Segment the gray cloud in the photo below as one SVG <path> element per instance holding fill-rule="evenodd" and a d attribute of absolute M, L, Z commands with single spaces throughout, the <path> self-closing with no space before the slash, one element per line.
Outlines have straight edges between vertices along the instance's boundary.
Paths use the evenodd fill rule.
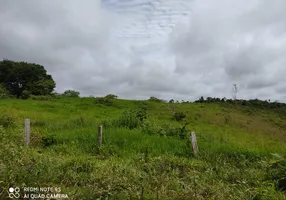
<path fill-rule="evenodd" d="M 232 83 L 238 84 L 239 89 L 238 98 L 259 98 L 285 101 L 286 51 L 286 14 L 283 10 L 286 6 L 286 1 L 280 0 L 273 2 L 266 0 L 243 0 L 239 1 L 217 0 L 189 1 L 188 6 L 184 6 L 182 1 L 178 5 L 176 0 L 161 1 L 157 0 L 152 3 L 146 0 L 140 0 L 144 7 L 140 8 L 136 5 L 128 5 L 128 12 L 121 12 L 126 6 L 118 2 L 107 12 L 98 1 L 87 0 L 83 2 L 75 0 L 64 1 L 28 0 L 23 1 L 9 0 L 0 0 L 0 57 L 15 60 L 22 60 L 42 64 L 54 78 L 57 84 L 57 91 L 62 92 L 66 89 L 76 89 L 86 96 L 93 95 L 97 96 L 111 93 L 115 93 L 124 98 L 147 98 L 151 95 L 166 99 L 172 98 L 177 99 L 194 100 L 202 96 L 231 97 Z M 134 14 L 132 6 L 136 6 L 138 12 Z M 191 8 L 187 14 L 187 7 Z"/>
<path fill-rule="evenodd" d="M 270 2 L 265 0 L 257 1 L 240 1 L 235 3 L 224 0 L 216 1 L 217 5 L 208 0 L 195 3 L 193 9 L 193 16 L 190 23 L 190 28 L 179 32 L 175 32 L 172 36 L 172 46 L 178 61 L 176 64 L 176 72 L 183 74 L 188 73 L 197 75 L 200 88 L 204 91 L 208 91 L 207 95 L 214 96 L 219 95 L 231 97 L 231 87 L 233 83 L 239 84 L 239 98 L 263 98 L 278 99 L 285 102 L 284 95 L 286 94 L 279 90 L 274 89 L 281 85 L 285 85 L 284 81 L 286 73 L 283 66 L 286 65 L 285 55 L 286 43 L 286 36 L 285 32 L 286 14 L 283 9 L 286 5 L 285 1 Z M 212 85 L 208 88 L 206 85 Z"/>

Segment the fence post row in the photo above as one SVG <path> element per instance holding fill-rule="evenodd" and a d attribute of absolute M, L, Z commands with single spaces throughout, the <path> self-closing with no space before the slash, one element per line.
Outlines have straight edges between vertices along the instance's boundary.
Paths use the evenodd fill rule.
<path fill-rule="evenodd" d="M 30 142 L 30 119 L 26 118 L 28 119 L 25 119 L 25 126 L 24 141 L 25 145 L 27 145 L 28 146 Z M 193 151 L 195 155 L 197 155 L 199 151 L 198 148 L 195 132 L 192 131 L 190 135 L 189 139 L 192 144 Z M 98 127 L 98 146 L 100 147 L 102 144 L 102 125 Z"/>
<path fill-rule="evenodd" d="M 27 145 L 28 146 L 30 142 L 30 119 L 26 118 L 28 119 L 25 119 L 25 126 L 24 141 L 25 145 Z"/>

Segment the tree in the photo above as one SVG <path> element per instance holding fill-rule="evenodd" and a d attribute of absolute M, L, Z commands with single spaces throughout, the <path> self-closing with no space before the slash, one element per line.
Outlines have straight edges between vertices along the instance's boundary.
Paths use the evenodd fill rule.
<path fill-rule="evenodd" d="M 203 103 L 205 101 L 203 96 L 201 96 L 199 100 L 196 102 Z"/>
<path fill-rule="evenodd" d="M 174 99 L 171 99 L 170 101 L 169 99 L 169 103 L 174 103 L 175 102 Z"/>
<path fill-rule="evenodd" d="M 118 98 L 118 96 L 114 94 L 109 94 L 105 96 L 105 98 L 114 99 Z"/>
<path fill-rule="evenodd" d="M 51 75 L 48 75 L 47 72 L 43 66 L 33 63 L 21 62 L 17 62 L 5 59 L 5 60 L 0 61 L 0 82 L 10 93 L 18 98 L 22 97 L 23 90 L 25 93 L 25 97 L 27 93 L 34 95 L 50 95 L 54 89 L 56 85 Z"/>
<path fill-rule="evenodd" d="M 66 90 L 63 94 L 63 96 L 72 97 L 79 97 L 80 94 L 81 93 L 73 90 Z"/>

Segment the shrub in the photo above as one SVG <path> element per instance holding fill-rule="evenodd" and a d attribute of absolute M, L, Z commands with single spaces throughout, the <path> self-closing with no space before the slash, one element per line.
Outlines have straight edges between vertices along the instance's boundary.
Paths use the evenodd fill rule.
<path fill-rule="evenodd" d="M 56 144 L 56 140 L 54 135 L 46 135 L 48 136 L 43 136 L 42 139 L 42 143 L 44 147 L 48 147 Z"/>
<path fill-rule="evenodd" d="M 0 126 L 2 126 L 6 128 L 14 125 L 14 121 L 13 117 L 5 115 L 1 115 L 0 118 Z"/>
<path fill-rule="evenodd" d="M 0 83 L 0 99 L 10 98 L 13 97 L 9 91 L 2 85 Z"/>
<path fill-rule="evenodd" d="M 79 97 L 80 93 L 80 92 L 72 90 L 68 90 L 64 91 L 65 92 L 61 95 L 63 96 L 70 97 Z"/>
<path fill-rule="evenodd" d="M 24 99 L 28 99 L 30 97 L 31 93 L 30 91 L 26 90 L 24 90 L 21 95 L 21 98 Z"/>
<path fill-rule="evenodd" d="M 164 135 L 172 137 L 178 137 L 182 139 L 184 139 L 186 135 L 187 132 L 186 127 L 187 124 L 186 124 L 182 126 L 174 126 L 173 124 L 173 126 L 169 124 L 165 124 L 162 126 L 162 130 L 164 133 Z"/>
<path fill-rule="evenodd" d="M 163 124 L 159 125 L 154 122 L 155 121 L 145 120 L 141 127 L 142 132 L 146 133 L 150 135 L 171 136 L 169 137 L 180 137 L 178 138 L 183 139 L 185 138 L 188 131 L 187 131 L 186 126 L 187 124 L 182 125 L 184 126 L 176 126 L 168 124 Z"/>
<path fill-rule="evenodd" d="M 148 101 L 159 102 L 163 102 L 165 101 L 156 97 L 151 96 L 148 100 Z"/>
<path fill-rule="evenodd" d="M 152 120 L 148 120 L 144 121 L 144 122 L 141 127 L 142 132 L 150 135 L 156 135 L 156 134 L 160 135 L 164 135 L 162 127 L 158 125 Z"/>
<path fill-rule="evenodd" d="M 174 112 L 173 115 L 173 119 L 177 121 L 180 121 L 184 119 L 185 117 L 186 119 L 186 114 L 185 114 L 182 112 Z"/>
<path fill-rule="evenodd" d="M 118 120 L 115 122 L 117 127 L 127 128 L 129 129 L 133 129 L 139 127 L 142 123 L 142 122 L 138 117 L 136 111 L 130 111 L 126 110 L 128 111 L 124 111 Z"/>
<path fill-rule="evenodd" d="M 136 117 L 142 122 L 146 119 L 147 119 L 147 106 L 146 105 L 142 105 L 137 109 L 136 113 Z"/>
<path fill-rule="evenodd" d="M 114 125 L 114 121 L 113 121 L 109 119 L 105 119 L 101 121 L 102 126 L 105 128 L 112 128 Z"/>
<path fill-rule="evenodd" d="M 97 104 L 101 104 L 107 106 L 112 106 L 114 102 L 112 98 L 104 97 L 99 97 L 95 98 L 95 103 Z"/>
<path fill-rule="evenodd" d="M 104 97 L 105 98 L 114 99 L 118 98 L 118 96 L 114 94 L 109 94 Z"/>

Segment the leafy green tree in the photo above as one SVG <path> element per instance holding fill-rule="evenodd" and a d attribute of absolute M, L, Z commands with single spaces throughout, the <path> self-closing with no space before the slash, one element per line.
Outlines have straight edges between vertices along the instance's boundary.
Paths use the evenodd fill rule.
<path fill-rule="evenodd" d="M 2 60 L 0 63 L 0 82 L 10 93 L 18 98 L 22 97 L 23 90 L 25 93 L 24 95 L 26 98 L 28 93 L 32 95 L 47 95 L 51 94 L 54 89 L 56 85 L 51 75 L 48 75 L 47 72 L 43 66 L 33 63 L 21 62 L 17 62 L 9 60 Z"/>

